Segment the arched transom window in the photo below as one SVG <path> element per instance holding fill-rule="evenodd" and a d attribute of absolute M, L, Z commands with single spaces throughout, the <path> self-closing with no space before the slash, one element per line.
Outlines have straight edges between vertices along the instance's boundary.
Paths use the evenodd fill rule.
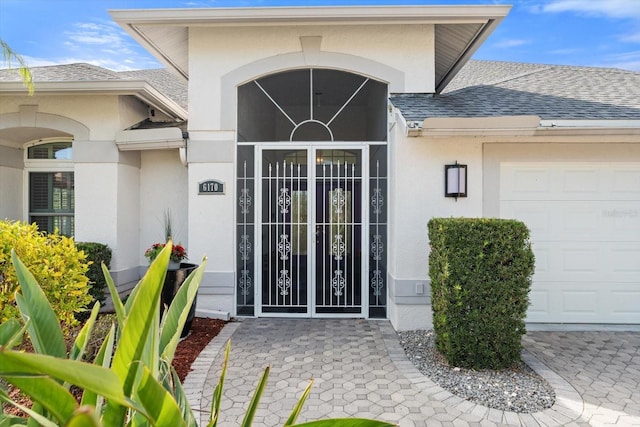
<path fill-rule="evenodd" d="M 386 141 L 387 137 L 386 115 L 387 97 L 387 85 L 364 76 L 337 70 L 317 69 L 302 69 L 273 74 L 252 81 L 238 87 L 238 142 L 298 141 Z"/>

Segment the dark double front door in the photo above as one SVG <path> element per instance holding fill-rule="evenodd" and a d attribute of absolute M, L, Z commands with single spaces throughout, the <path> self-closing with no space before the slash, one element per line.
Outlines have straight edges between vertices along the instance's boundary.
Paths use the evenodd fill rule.
<path fill-rule="evenodd" d="M 260 315 L 327 316 L 363 316 L 363 200 L 362 149 L 324 149 L 309 147 L 297 150 L 262 149 L 260 181 L 261 207 L 261 220 L 260 245 L 261 249 L 259 311 Z"/>

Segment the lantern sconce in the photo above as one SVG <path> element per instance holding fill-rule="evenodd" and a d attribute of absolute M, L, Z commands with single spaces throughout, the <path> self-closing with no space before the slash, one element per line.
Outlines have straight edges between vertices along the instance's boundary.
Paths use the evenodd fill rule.
<path fill-rule="evenodd" d="M 457 200 L 458 197 L 467 197 L 467 165 L 459 164 L 456 160 L 455 164 L 449 165 L 445 165 L 445 197 L 453 197 Z"/>

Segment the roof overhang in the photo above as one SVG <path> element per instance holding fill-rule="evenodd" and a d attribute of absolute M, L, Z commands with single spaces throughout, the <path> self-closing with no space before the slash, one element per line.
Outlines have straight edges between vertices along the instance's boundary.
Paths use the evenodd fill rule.
<path fill-rule="evenodd" d="M 470 117 L 436 117 L 428 118 L 421 122 L 404 122 L 407 136 L 412 137 L 520 137 L 549 136 L 621 135 L 640 135 L 640 120 L 542 120 L 537 114 L 527 116 Z"/>
<path fill-rule="evenodd" d="M 147 150 L 170 149 L 182 148 L 186 147 L 186 141 L 183 135 L 182 130 L 176 127 L 169 127 L 157 129 L 139 129 L 119 131 L 116 135 L 115 140 L 117 146 L 120 151 L 136 151 Z"/>
<path fill-rule="evenodd" d="M 41 81 L 35 83 L 36 91 L 38 95 L 121 95 L 133 96 L 157 110 L 172 118 L 183 120 L 187 119 L 188 113 L 178 104 L 157 90 L 147 82 L 142 80 L 106 80 L 98 81 L 93 80 L 89 81 Z M 0 95 L 23 94 L 26 90 L 21 82 L 15 81 L 0 82 Z"/>
<path fill-rule="evenodd" d="M 508 13 L 512 6 L 498 5 L 466 5 L 462 6 L 372 6 L 233 8 L 146 9 L 114 10 L 108 11 L 113 19 L 163 64 L 187 79 L 189 75 L 188 62 L 188 27 L 217 26 L 267 26 L 352 25 L 435 24 L 436 91 L 440 92 Z"/>

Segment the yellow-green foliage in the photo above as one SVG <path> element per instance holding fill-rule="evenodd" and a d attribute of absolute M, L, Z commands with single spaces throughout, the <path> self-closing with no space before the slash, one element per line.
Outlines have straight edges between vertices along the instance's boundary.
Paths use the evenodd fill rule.
<path fill-rule="evenodd" d="M 47 234 L 39 232 L 36 225 L 4 220 L 0 222 L 0 323 L 10 318 L 20 317 L 15 301 L 15 293 L 19 286 L 11 260 L 11 249 L 15 248 L 16 253 L 34 275 L 62 323 L 70 326 L 76 324 L 74 313 L 84 310 L 91 300 L 87 275 L 88 266 L 84 252 L 76 250 L 73 239 L 54 233 Z"/>

